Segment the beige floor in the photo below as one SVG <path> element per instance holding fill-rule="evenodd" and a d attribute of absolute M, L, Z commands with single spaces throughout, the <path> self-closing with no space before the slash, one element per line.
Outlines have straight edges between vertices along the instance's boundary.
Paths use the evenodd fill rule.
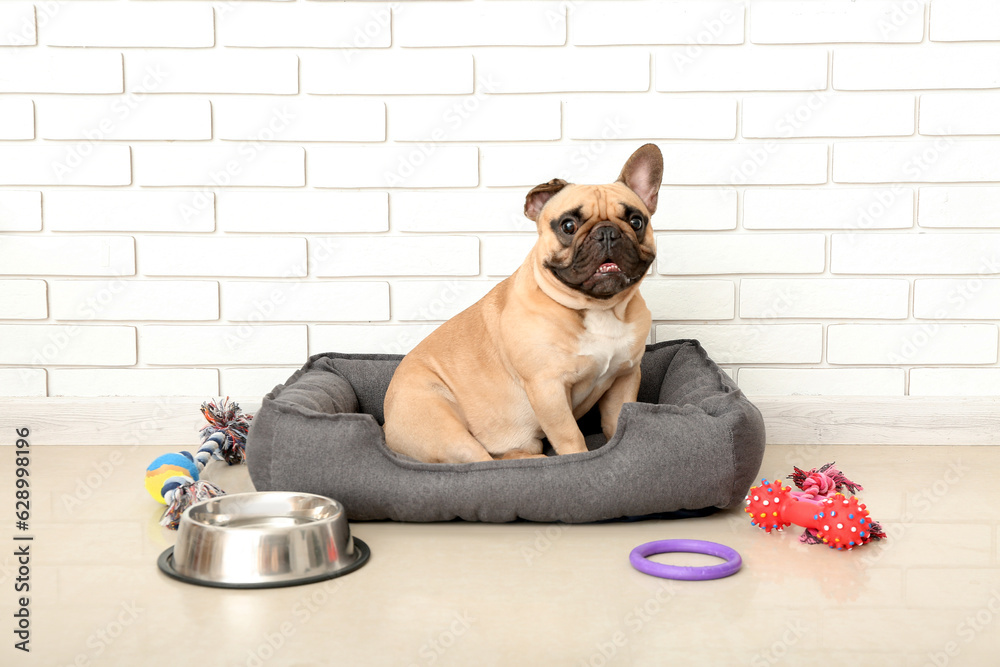
<path fill-rule="evenodd" d="M 741 511 L 675 522 L 653 521 L 604 525 L 355 524 L 354 533 L 372 546 L 372 560 L 356 573 L 321 584 L 263 591 L 230 591 L 185 585 L 161 575 L 154 561 L 175 537 L 158 526 L 159 508 L 142 489 L 142 470 L 154 457 L 175 447 L 35 447 L 32 453 L 31 654 L 14 651 L 14 523 L 5 519 L 0 564 L 0 615 L 6 619 L 0 664 L 9 665 L 538 665 L 809 665 L 1000 665 L 1000 551 L 998 535 L 1000 448 L 972 447 L 769 447 L 762 475 L 789 473 L 792 464 L 814 466 L 832 459 L 868 488 L 861 495 L 892 537 L 886 542 L 845 553 L 797 543 L 797 531 L 770 536 L 750 526 Z M 627 564 L 630 549 L 641 542 L 677 537 L 715 540 L 737 548 L 745 568 L 734 577 L 710 582 L 669 582 L 638 573 Z M 213 464 L 209 475 L 230 491 L 247 490 L 246 469 Z M 0 465 L 0 485 L 13 515 L 13 448 L 8 447 Z M 676 563 L 714 562 L 706 556 L 663 558 Z"/>

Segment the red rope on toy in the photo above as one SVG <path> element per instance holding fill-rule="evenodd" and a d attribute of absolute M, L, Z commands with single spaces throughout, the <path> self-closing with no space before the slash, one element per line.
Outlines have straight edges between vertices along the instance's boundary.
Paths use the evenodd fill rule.
<path fill-rule="evenodd" d="M 815 498 L 827 498 L 838 492 L 842 492 L 846 488 L 852 495 L 856 495 L 857 491 L 863 490 L 863 486 L 850 480 L 835 466 L 835 461 L 818 468 L 813 468 L 807 472 L 793 465 L 794 473 L 788 476 L 802 492 L 804 497 Z"/>

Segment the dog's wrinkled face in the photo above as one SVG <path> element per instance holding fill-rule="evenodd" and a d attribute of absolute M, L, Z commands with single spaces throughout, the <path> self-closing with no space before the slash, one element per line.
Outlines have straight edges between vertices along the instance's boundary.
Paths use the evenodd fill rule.
<path fill-rule="evenodd" d="M 645 275 L 655 256 L 654 238 L 649 219 L 656 208 L 658 190 L 662 176 L 662 159 L 656 145 L 648 144 L 636 151 L 626 164 L 618 181 L 608 185 L 572 185 L 559 179 L 537 186 L 527 196 L 524 214 L 536 221 L 540 237 L 538 258 L 544 269 L 565 287 L 592 299 L 606 300 L 638 284 Z"/>
<path fill-rule="evenodd" d="M 623 186 L 569 186 L 553 204 L 547 207 L 539 224 L 546 227 L 542 234 L 553 237 L 546 247 L 545 267 L 563 284 L 592 298 L 608 299 L 641 280 L 655 257 L 655 249 L 647 211 L 637 196 Z"/>

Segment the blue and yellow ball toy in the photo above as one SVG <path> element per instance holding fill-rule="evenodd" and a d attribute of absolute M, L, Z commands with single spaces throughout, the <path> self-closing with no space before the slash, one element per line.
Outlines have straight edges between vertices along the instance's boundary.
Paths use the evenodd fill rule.
<path fill-rule="evenodd" d="M 145 477 L 145 486 L 150 495 L 161 504 L 168 504 L 163 495 L 165 486 L 170 478 L 183 477 L 189 478 L 193 481 L 197 481 L 200 475 L 198 467 L 188 452 L 170 453 L 158 457 L 147 467 Z"/>

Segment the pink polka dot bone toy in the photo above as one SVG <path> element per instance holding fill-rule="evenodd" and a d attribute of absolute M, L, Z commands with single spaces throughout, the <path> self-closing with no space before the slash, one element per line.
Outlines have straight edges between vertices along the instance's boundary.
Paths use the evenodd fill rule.
<path fill-rule="evenodd" d="M 849 550 L 872 541 L 885 538 L 885 534 L 878 523 L 871 519 L 866 505 L 860 502 L 856 496 L 847 497 L 839 491 L 844 487 L 852 494 L 863 487 L 850 481 L 831 463 L 807 473 L 796 467 L 794 474 L 789 476 L 801 490 L 784 485 L 778 480 L 771 482 L 763 478 L 761 485 L 751 488 L 746 499 L 746 512 L 750 515 L 752 523 L 769 533 L 793 524 L 807 528 L 801 540 L 810 543 L 822 543 L 839 550 Z"/>

